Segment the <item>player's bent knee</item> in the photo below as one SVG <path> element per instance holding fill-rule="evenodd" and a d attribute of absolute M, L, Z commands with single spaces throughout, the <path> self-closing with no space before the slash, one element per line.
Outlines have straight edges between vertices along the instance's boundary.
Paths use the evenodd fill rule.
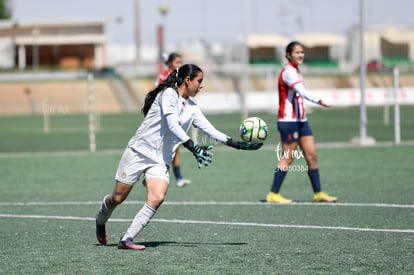
<path fill-rule="evenodd" d="M 126 198 L 127 197 L 122 194 L 116 194 L 112 196 L 112 200 L 111 201 L 113 206 L 116 206 L 122 203 Z"/>
<path fill-rule="evenodd" d="M 152 196 L 148 198 L 148 203 L 152 208 L 156 209 L 164 202 L 165 196 L 163 195 L 155 195 L 157 196 Z"/>
<path fill-rule="evenodd" d="M 313 167 L 318 165 L 317 159 L 317 155 L 315 154 L 313 154 L 307 157 L 307 162 L 308 166 L 309 166 Z"/>
<path fill-rule="evenodd" d="M 294 159 L 290 158 L 285 158 L 281 160 L 280 160 L 278 164 L 278 167 L 281 169 L 286 169 L 292 164 Z"/>

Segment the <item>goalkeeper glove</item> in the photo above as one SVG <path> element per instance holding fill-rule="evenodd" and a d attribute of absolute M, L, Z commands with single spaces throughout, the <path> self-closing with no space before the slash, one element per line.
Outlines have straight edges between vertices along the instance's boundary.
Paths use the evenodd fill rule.
<path fill-rule="evenodd" d="M 213 149 L 213 146 L 199 146 L 195 144 L 194 143 L 191 139 L 190 139 L 183 143 L 184 148 L 185 147 L 192 152 L 196 159 L 198 166 L 199 170 L 200 169 L 204 166 L 208 166 L 208 164 L 212 163 L 212 159 L 213 155 L 209 150 Z"/>
<path fill-rule="evenodd" d="M 234 140 L 230 137 L 228 137 L 226 142 L 226 146 L 227 145 L 236 149 L 247 150 L 256 150 L 260 148 L 263 144 L 264 143 L 249 143 L 242 141 L 236 141 Z"/>

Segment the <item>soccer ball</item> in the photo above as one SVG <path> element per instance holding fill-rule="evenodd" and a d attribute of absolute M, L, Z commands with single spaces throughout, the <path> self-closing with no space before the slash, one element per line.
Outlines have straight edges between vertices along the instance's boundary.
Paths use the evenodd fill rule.
<path fill-rule="evenodd" d="M 267 125 L 265 121 L 258 117 L 250 117 L 244 120 L 243 120 L 240 126 L 240 135 L 242 140 L 246 142 L 253 143 L 262 143 L 266 140 L 268 133 L 268 129 Z"/>

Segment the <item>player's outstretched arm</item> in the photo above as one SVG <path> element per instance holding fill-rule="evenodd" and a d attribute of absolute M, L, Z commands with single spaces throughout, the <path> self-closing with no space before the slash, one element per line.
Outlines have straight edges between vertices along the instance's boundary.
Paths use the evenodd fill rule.
<path fill-rule="evenodd" d="M 196 144 L 190 139 L 183 143 L 184 147 L 191 151 L 196 159 L 198 166 L 199 170 L 200 169 L 204 166 L 208 166 L 212 161 L 213 154 L 208 151 L 214 148 L 212 147 L 214 146 L 199 146 Z"/>
<path fill-rule="evenodd" d="M 264 143 L 246 143 L 248 142 L 234 140 L 230 137 L 228 137 L 226 142 L 226 146 L 227 145 L 236 149 L 247 150 L 256 150 L 260 148 L 263 144 Z"/>
<path fill-rule="evenodd" d="M 319 99 L 319 104 L 324 107 L 328 108 L 332 106 L 332 105 L 328 103 L 321 99 L 320 101 Z"/>

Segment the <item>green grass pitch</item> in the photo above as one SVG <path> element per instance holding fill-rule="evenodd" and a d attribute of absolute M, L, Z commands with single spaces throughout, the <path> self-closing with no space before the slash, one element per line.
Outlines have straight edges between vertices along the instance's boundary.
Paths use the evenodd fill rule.
<path fill-rule="evenodd" d="M 104 195 L 113 189 L 115 171 L 123 148 L 139 123 L 139 115 L 109 115 L 101 117 L 101 129 L 98 135 L 98 153 L 87 153 L 87 117 L 78 115 L 52 117 L 52 132 L 47 135 L 43 134 L 41 117 L 0 117 L 0 166 L 1 178 L 0 205 L 0 274 L 267 274 L 414 274 L 414 191 L 412 167 L 414 147 L 411 143 L 397 146 L 381 141 L 392 141 L 392 126 L 382 126 L 381 109 L 369 109 L 370 125 L 367 132 L 381 142 L 376 147 L 344 147 L 317 145 L 323 189 L 340 198 L 337 204 L 312 204 L 311 186 L 305 172 L 290 171 L 282 187 L 282 194 L 298 202 L 291 205 L 270 205 L 262 202 L 270 187 L 276 160 L 275 149 L 278 140 L 271 114 L 259 114 L 270 126 L 270 135 L 264 146 L 257 152 L 236 151 L 221 145 L 215 146 L 213 163 L 208 168 L 198 169 L 191 154 L 182 149 L 181 159 L 183 175 L 193 180 L 192 184 L 184 188 L 177 188 L 172 180 L 165 203 L 136 241 L 148 245 L 145 251 L 126 251 L 116 249 L 117 241 L 145 199 L 145 190 L 140 183 L 136 185 L 125 203 L 117 208 L 108 224 L 110 242 L 108 246 L 99 246 L 95 238 L 94 217 Z M 346 142 L 358 133 L 358 114 L 356 109 L 341 110 L 315 110 L 310 117 L 317 142 Z M 240 115 L 215 115 L 209 117 L 219 129 L 236 136 Z M 413 108 L 402 109 L 402 140 L 414 140 L 412 116 L 408 115 Z M 298 159 L 293 165 L 305 165 L 303 159 Z"/>

